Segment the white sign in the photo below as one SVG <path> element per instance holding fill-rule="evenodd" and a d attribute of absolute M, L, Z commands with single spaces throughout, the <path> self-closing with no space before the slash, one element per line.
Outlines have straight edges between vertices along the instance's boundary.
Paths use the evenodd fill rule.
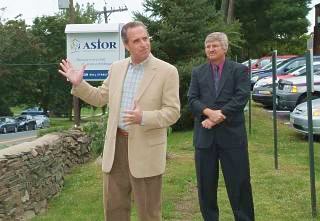
<path fill-rule="evenodd" d="M 88 81 L 101 81 L 107 78 L 110 65 L 115 61 L 125 58 L 125 49 L 121 39 L 120 32 L 123 24 L 71 24 L 66 26 L 65 32 L 67 35 L 67 58 L 78 68 L 85 64 L 87 65 L 84 76 L 84 79 Z"/>

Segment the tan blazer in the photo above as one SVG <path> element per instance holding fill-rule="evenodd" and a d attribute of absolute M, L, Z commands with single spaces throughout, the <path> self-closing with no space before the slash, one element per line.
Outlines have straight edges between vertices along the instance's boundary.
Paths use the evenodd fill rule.
<path fill-rule="evenodd" d="M 129 165 L 131 173 L 134 177 L 139 178 L 155 176 L 164 173 L 166 161 L 167 133 L 167 128 L 178 120 L 180 113 L 179 88 L 179 78 L 177 70 L 174 66 L 150 55 L 149 59 L 144 64 L 144 76 L 140 83 L 135 99 L 143 112 L 143 120 L 144 126 L 138 125 L 131 125 L 128 129 L 129 134 L 128 139 L 128 153 Z M 107 173 L 111 170 L 114 158 L 116 134 L 118 124 L 123 83 L 129 64 L 129 58 L 112 63 L 109 72 L 109 76 L 100 87 L 96 88 L 83 81 L 76 87 L 72 88 L 72 94 L 79 97 L 86 102 L 92 105 L 100 107 L 109 104 L 109 115 L 103 155 L 102 170 Z"/>

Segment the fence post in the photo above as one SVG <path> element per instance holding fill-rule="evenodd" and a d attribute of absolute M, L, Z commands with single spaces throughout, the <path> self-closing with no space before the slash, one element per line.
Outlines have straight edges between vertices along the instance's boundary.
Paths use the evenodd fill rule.
<path fill-rule="evenodd" d="M 273 91 L 272 89 L 273 97 L 273 123 L 274 141 L 274 159 L 275 169 L 278 169 L 278 145 L 277 122 L 277 114 L 276 110 L 277 108 L 276 93 L 276 89 L 277 81 L 276 83 L 277 77 L 277 62 L 276 64 L 277 56 L 277 50 L 274 50 L 272 54 L 272 85 Z"/>
<path fill-rule="evenodd" d="M 306 63 L 307 77 L 306 75 L 307 81 L 307 100 L 308 122 L 308 132 L 309 154 L 310 176 L 310 184 L 311 198 L 312 216 L 315 217 L 317 216 L 316 205 L 316 198 L 315 179 L 314 158 L 314 149 L 313 132 L 313 128 L 312 107 L 312 103 L 313 81 L 313 59 L 312 50 L 308 50 L 306 54 Z"/>
<path fill-rule="evenodd" d="M 251 128 L 252 124 L 251 126 L 252 120 L 251 116 L 252 112 L 251 114 L 252 106 L 252 94 L 251 87 L 251 81 L 248 82 L 250 82 L 249 84 L 250 88 L 249 104 L 248 112 L 249 116 L 249 133 L 251 136 L 252 128 L 251 130 L 252 126 Z M 252 76 L 252 72 L 251 65 L 252 65 L 251 63 L 251 59 L 249 59 L 248 65 L 249 75 L 249 79 L 251 80 Z"/>

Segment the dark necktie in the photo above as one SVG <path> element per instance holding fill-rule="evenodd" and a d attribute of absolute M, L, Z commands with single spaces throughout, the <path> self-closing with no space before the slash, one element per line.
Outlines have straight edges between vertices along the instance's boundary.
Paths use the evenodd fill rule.
<path fill-rule="evenodd" d="M 218 90 L 219 82 L 220 78 L 219 71 L 219 66 L 214 65 L 213 73 L 214 81 L 215 89 L 217 93 Z"/>

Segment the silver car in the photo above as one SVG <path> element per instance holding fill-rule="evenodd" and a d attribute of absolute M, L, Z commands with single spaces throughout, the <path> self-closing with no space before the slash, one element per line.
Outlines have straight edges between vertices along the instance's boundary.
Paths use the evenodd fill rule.
<path fill-rule="evenodd" d="M 304 133 L 308 133 L 308 119 L 307 106 L 307 102 L 303 102 L 297 106 L 296 107 L 290 115 L 290 121 L 296 131 Z M 313 130 L 314 135 L 315 134 L 320 134 L 320 98 L 312 101 Z"/>
<path fill-rule="evenodd" d="M 36 115 L 32 117 L 36 120 L 37 128 L 41 128 L 50 127 L 50 120 L 47 116 L 43 115 Z"/>

